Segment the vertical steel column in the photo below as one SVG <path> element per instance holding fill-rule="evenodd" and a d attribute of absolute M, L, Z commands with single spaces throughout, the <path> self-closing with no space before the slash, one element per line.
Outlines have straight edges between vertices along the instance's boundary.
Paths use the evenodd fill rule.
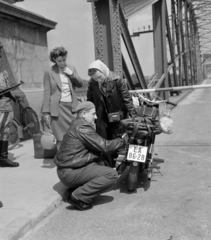
<path fill-rule="evenodd" d="M 178 6 L 179 10 L 179 18 L 180 28 L 181 40 L 181 44 L 183 55 L 183 74 L 186 76 L 182 78 L 183 82 L 182 80 L 182 85 L 187 85 L 188 80 L 187 69 L 187 55 L 185 50 L 184 37 L 184 31 L 183 26 L 184 28 L 183 19 L 183 12 L 182 14 L 183 7 L 181 2 Z"/>
<path fill-rule="evenodd" d="M 94 1 L 92 4 L 93 19 L 94 29 L 95 51 L 95 58 L 100 59 L 108 66 L 110 70 L 114 71 L 122 77 L 122 63 L 121 54 L 120 37 L 121 29 L 120 31 L 119 12 L 119 5 L 118 0 L 104 0 L 102 1 Z"/>
<path fill-rule="evenodd" d="M 181 0 L 177 0 L 177 15 L 176 13 L 177 17 L 176 26 L 177 42 L 178 51 L 179 59 L 179 80 L 180 86 L 182 86 L 183 76 L 182 66 L 183 64 L 182 60 L 181 47 L 181 30 L 180 25 L 181 27 L 180 22 L 180 6 Z"/>
<path fill-rule="evenodd" d="M 186 31 L 187 41 L 186 40 L 187 45 L 189 61 L 189 71 L 190 79 L 189 84 L 192 85 L 193 85 L 193 77 L 194 79 L 193 74 L 193 65 L 192 61 L 193 62 L 191 50 L 191 45 L 190 28 L 190 5 L 186 0 L 185 11 L 185 16 L 186 22 L 185 27 Z"/>
<path fill-rule="evenodd" d="M 176 72 L 177 76 L 177 85 L 175 86 L 180 86 L 181 84 L 180 80 L 181 78 L 181 70 L 180 72 L 181 66 L 180 49 L 180 44 L 178 30 L 178 16 L 176 11 L 175 8 L 177 6 L 177 2 L 174 0 L 172 0 L 171 11 L 172 9 L 172 28 L 173 32 L 172 32 L 174 36 L 174 43 L 175 59 L 177 56 L 177 59 L 179 60 L 175 61 Z"/>
<path fill-rule="evenodd" d="M 196 62 L 196 83 L 202 79 L 202 66 L 200 50 L 200 45 L 199 40 L 198 29 L 197 25 L 195 12 L 192 6 L 193 22 L 194 38 L 194 45 L 195 49 L 194 53 Z"/>
<path fill-rule="evenodd" d="M 191 60 L 190 55 L 189 40 L 189 36 L 188 21 L 188 5 L 187 0 L 185 0 L 184 3 L 184 41 L 186 54 L 187 66 L 187 70 L 186 68 L 188 78 L 187 79 L 186 84 L 189 85 L 190 85 L 191 73 L 190 67 L 191 63 L 190 64 Z"/>
<path fill-rule="evenodd" d="M 147 87 L 147 86 L 144 75 L 137 56 L 132 40 L 129 32 L 128 27 L 126 22 L 122 11 L 120 6 L 120 15 L 121 29 L 122 37 L 129 55 L 130 58 L 136 74 L 139 81 L 140 85 L 141 88 L 146 89 Z"/>
<path fill-rule="evenodd" d="M 182 73 L 181 70 L 182 63 L 181 62 L 181 56 L 180 39 L 180 25 L 178 21 L 178 0 L 174 1 L 171 2 L 173 2 L 172 7 L 172 14 L 174 17 L 174 22 L 173 22 L 175 29 L 176 40 L 177 54 L 179 56 L 178 63 L 179 63 L 178 70 L 179 74 L 178 85 L 181 86 Z M 176 11 L 175 9 L 176 6 Z"/>
<path fill-rule="evenodd" d="M 191 4 L 189 8 L 190 24 L 190 40 L 191 52 L 190 52 L 192 60 L 192 67 L 191 65 L 193 79 L 192 80 L 192 84 L 196 84 L 196 64 L 195 60 L 196 62 L 195 55 L 195 45 L 194 41 L 195 37 L 194 33 L 193 20 L 193 15 L 191 6 Z"/>
<path fill-rule="evenodd" d="M 175 56 L 174 45 L 173 39 L 171 35 L 171 33 L 169 19 L 168 10 L 166 5 L 166 23 L 167 37 L 169 45 L 170 54 L 171 60 L 172 65 L 173 63 L 172 71 L 173 69 L 173 76 L 174 84 L 173 86 L 171 81 L 170 74 L 169 72 L 168 76 L 170 81 L 169 82 L 170 84 L 169 85 L 170 87 L 177 86 L 177 81 L 176 68 L 175 64 L 176 64 L 174 60 L 175 60 Z"/>
<path fill-rule="evenodd" d="M 114 72 L 122 76 L 123 72 L 122 71 L 122 63 L 121 44 L 120 45 L 121 27 L 120 20 L 119 9 L 120 5 L 118 0 L 109 0 L 110 15 L 111 29 L 111 33 L 110 31 L 111 37 L 112 48 L 113 56 L 113 62 L 114 66 L 113 68 Z"/>
<path fill-rule="evenodd" d="M 125 60 L 123 55 L 122 54 L 122 59 L 123 73 L 124 77 L 127 79 L 127 84 L 128 82 L 129 89 L 134 90 L 135 90 L 134 84 L 132 80 L 132 78 L 129 71 Z"/>
<path fill-rule="evenodd" d="M 159 0 L 159 1 L 153 4 L 153 23 L 154 35 L 153 33 L 154 41 L 154 53 L 155 73 L 157 73 L 159 78 L 161 77 L 164 72 L 165 74 L 165 79 L 162 84 L 161 87 L 168 87 L 168 80 L 167 61 L 166 40 L 166 30 L 165 26 L 166 20 L 166 15 L 165 17 L 166 10 L 165 1 L 163 0 Z M 162 98 L 167 99 L 168 99 L 168 92 L 163 92 L 162 94 Z"/>
<path fill-rule="evenodd" d="M 194 84 L 198 83 L 197 82 L 198 71 L 197 64 L 198 63 L 197 60 L 197 53 L 196 55 L 197 51 L 196 38 L 196 32 L 195 17 L 193 8 L 191 6 L 192 10 L 191 9 L 192 17 L 192 30 L 193 38 L 192 36 L 193 42 L 193 49 L 192 53 L 193 51 L 194 61 L 194 74 L 195 72 Z"/>
<path fill-rule="evenodd" d="M 177 61 L 175 61 L 176 56 L 175 47 L 176 49 L 175 36 L 175 20 L 176 16 L 175 15 L 175 11 L 174 4 L 175 4 L 174 0 L 171 0 L 171 16 L 172 20 L 171 18 L 172 22 L 171 20 L 172 32 L 172 40 L 173 50 L 174 56 L 173 54 L 174 59 L 173 62 L 174 60 L 175 73 L 176 75 L 174 79 L 174 86 L 178 86 L 179 85 L 178 82 L 177 69 L 177 65 L 178 65 Z"/>

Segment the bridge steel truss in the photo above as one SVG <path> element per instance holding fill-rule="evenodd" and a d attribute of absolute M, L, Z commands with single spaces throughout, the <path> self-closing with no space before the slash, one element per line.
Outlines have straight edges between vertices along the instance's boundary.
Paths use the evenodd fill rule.
<path fill-rule="evenodd" d="M 139 89 L 146 89 L 148 86 L 143 73 L 137 54 L 136 50 L 133 44 L 132 37 L 141 35 L 144 32 L 138 32 L 131 36 L 127 26 L 127 21 L 130 16 L 130 10 L 132 7 L 138 11 L 143 6 L 151 5 L 152 9 L 153 25 L 154 53 L 154 59 L 155 73 L 157 76 L 156 86 L 152 88 L 195 85 L 202 80 L 202 56 L 200 50 L 200 38 L 197 24 L 196 11 L 196 1 L 184 0 L 124 0 L 87 0 L 87 2 L 92 2 L 93 21 L 95 45 L 95 58 L 100 59 L 113 71 L 127 79 L 130 90 Z M 122 54 L 121 43 L 121 37 L 125 45 L 131 62 L 139 82 L 138 87 L 134 85 L 125 60 Z M 161 97 L 168 99 L 167 93 L 163 92 Z"/>

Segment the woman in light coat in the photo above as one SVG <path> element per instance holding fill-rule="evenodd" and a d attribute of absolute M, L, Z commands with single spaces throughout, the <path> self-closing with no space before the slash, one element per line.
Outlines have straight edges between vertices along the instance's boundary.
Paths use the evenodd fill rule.
<path fill-rule="evenodd" d="M 50 59 L 54 64 L 50 69 L 50 70 L 45 72 L 44 77 L 44 94 L 42 108 L 42 112 L 47 126 L 51 127 L 53 133 L 57 140 L 57 148 L 59 148 L 61 142 L 65 133 L 66 133 L 69 126 L 76 116 L 74 112 L 78 104 L 78 100 L 75 93 L 75 88 L 78 87 L 79 88 L 83 86 L 83 80 L 78 74 L 75 67 L 71 65 L 66 64 L 67 50 L 63 47 L 55 47 L 50 53 Z"/>

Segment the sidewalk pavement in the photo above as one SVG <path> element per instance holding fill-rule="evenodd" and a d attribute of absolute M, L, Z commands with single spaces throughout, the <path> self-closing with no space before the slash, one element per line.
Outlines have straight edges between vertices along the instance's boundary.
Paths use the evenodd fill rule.
<path fill-rule="evenodd" d="M 52 212 L 60 205 L 65 194 L 67 194 L 65 186 L 61 184 L 57 176 L 56 169 L 53 159 L 34 159 L 34 149 L 33 140 L 29 140 L 20 143 L 14 150 L 10 151 L 9 158 L 20 163 L 19 168 L 0 168 L 0 199 L 3 203 L 3 207 L 0 210 L 0 240 L 15 240 L 20 238 L 24 234 Z M 176 96 L 171 96 L 169 100 L 177 103 L 178 102 L 191 92 L 191 90 L 187 90 Z"/>

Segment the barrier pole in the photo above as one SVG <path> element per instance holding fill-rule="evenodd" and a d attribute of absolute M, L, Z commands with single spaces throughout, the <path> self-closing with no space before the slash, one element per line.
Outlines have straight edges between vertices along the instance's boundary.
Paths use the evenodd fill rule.
<path fill-rule="evenodd" d="M 171 87 L 165 88 L 149 89 L 143 89 L 131 90 L 128 92 L 133 93 L 145 93 L 156 92 L 169 91 L 186 90 L 190 90 L 206 88 L 211 88 L 211 84 L 207 84 L 209 85 L 197 85 L 187 86 Z"/>

